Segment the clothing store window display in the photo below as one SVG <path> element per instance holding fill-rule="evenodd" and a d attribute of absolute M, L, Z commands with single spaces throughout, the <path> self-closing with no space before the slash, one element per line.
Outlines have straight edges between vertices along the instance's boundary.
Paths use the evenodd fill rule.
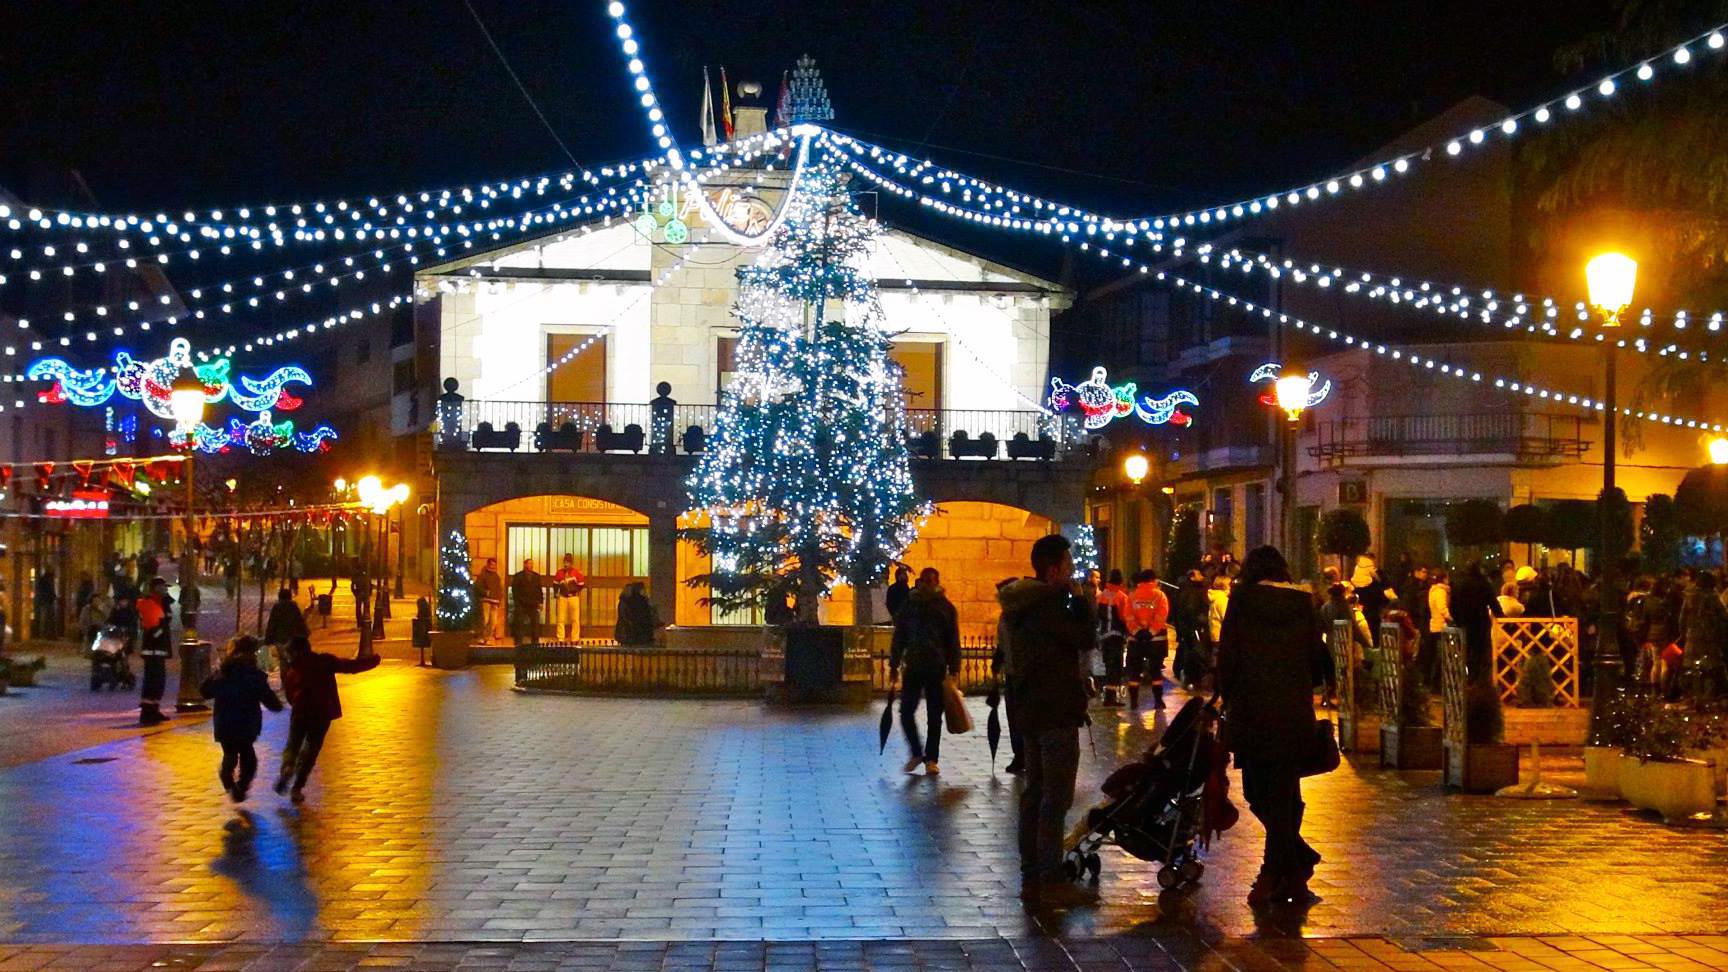
<path fill-rule="evenodd" d="M 555 630 L 560 631 L 563 641 L 574 642 L 581 637 L 580 609 L 581 595 L 587 584 L 587 578 L 575 564 L 573 554 L 564 554 L 560 568 L 554 576 L 555 611 L 554 616 Z"/>

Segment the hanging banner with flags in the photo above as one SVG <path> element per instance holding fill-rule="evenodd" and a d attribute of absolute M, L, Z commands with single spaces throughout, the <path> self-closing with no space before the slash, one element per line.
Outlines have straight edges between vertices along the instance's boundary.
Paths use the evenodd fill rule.
<path fill-rule="evenodd" d="M 731 141 L 734 137 L 734 126 L 729 93 L 729 85 L 723 64 L 720 68 L 722 92 L 722 107 L 720 121 L 723 134 L 726 141 Z"/>
<path fill-rule="evenodd" d="M 700 117 L 702 144 L 706 147 L 713 147 L 719 142 L 716 130 L 710 82 L 705 65 L 703 71 L 704 81 Z"/>

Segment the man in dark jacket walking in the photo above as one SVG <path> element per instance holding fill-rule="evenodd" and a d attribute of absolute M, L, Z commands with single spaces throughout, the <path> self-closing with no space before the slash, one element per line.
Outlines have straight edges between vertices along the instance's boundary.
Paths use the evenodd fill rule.
<path fill-rule="evenodd" d="M 201 687 L 201 696 L 213 701 L 213 734 L 223 750 L 218 779 L 235 803 L 243 802 L 256 775 L 257 761 L 254 744 L 262 728 L 261 706 L 275 712 L 283 711 L 283 705 L 257 663 L 258 641 L 252 637 L 244 636 L 236 639 L 218 671 L 205 680 Z"/>
<path fill-rule="evenodd" d="M 1003 626 L 1009 631 L 1009 669 L 1012 673 L 1016 720 L 1022 733 L 1026 768 L 1019 809 L 1018 836 L 1022 875 L 1028 894 L 1048 903 L 1075 891 L 1059 877 L 1067 812 L 1073 801 L 1079 757 L 1079 729 L 1087 723 L 1087 697 L 1080 659 L 1093 647 L 1093 609 L 1074 587 L 1071 543 L 1054 533 L 1037 541 L 1030 552 L 1034 577 L 1017 581 L 999 590 Z"/>
<path fill-rule="evenodd" d="M 292 709 L 288 739 L 283 751 L 281 769 L 274 788 L 280 794 L 287 790 L 292 780 L 291 798 L 295 804 L 303 801 L 303 789 L 315 764 L 331 724 L 342 715 L 340 700 L 335 675 L 365 672 L 377 666 L 381 660 L 375 653 L 347 660 L 313 650 L 307 637 L 294 637 L 289 643 L 290 662 L 283 674 L 284 693 Z"/>
<path fill-rule="evenodd" d="M 1248 554 L 1225 616 L 1219 644 L 1218 684 L 1225 706 L 1229 745 L 1242 772 L 1244 796 L 1266 830 L 1263 865 L 1247 898 L 1252 908 L 1287 902 L 1305 905 L 1313 901 L 1306 885 L 1321 857 L 1300 836 L 1304 806 L 1300 791 L 1301 771 L 1314 741 L 1313 688 L 1324 675 L 1326 649 L 1309 589 L 1292 583 L 1286 562 L 1274 547 L 1260 547 Z"/>
<path fill-rule="evenodd" d="M 293 598 L 291 588 L 279 588 L 279 599 L 272 607 L 265 626 L 264 639 L 267 644 L 273 646 L 282 662 L 286 663 L 286 647 L 294 637 L 309 637 L 310 632 L 302 611 Z"/>
<path fill-rule="evenodd" d="M 885 594 L 885 602 L 890 618 L 896 617 L 910 595 L 909 570 L 905 564 L 899 564 L 895 566 L 893 582 L 887 587 Z"/>
<path fill-rule="evenodd" d="M 922 763 L 927 775 L 937 775 L 944 706 L 943 683 L 946 675 L 959 675 L 960 659 L 957 613 L 941 589 L 939 571 L 926 567 L 896 616 L 889 663 L 892 672 L 899 672 L 904 664 L 901 700 L 901 723 L 909 748 L 909 758 L 903 769 L 910 774 Z M 920 699 L 924 700 L 929 727 L 927 743 L 920 740 L 915 714 Z"/>

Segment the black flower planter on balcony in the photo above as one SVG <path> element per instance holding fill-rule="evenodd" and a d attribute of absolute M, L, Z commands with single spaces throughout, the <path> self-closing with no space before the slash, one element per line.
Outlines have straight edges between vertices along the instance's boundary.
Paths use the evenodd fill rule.
<path fill-rule="evenodd" d="M 961 430 L 954 433 L 949 439 L 949 453 L 952 458 L 974 458 L 993 459 L 997 456 L 999 443 L 995 436 L 987 431 L 976 439 L 971 439 L 965 431 Z"/>
<path fill-rule="evenodd" d="M 936 431 L 930 430 L 909 439 L 908 445 L 912 458 L 933 459 L 941 459 L 941 437 Z"/>
<path fill-rule="evenodd" d="M 516 422 L 508 422 L 504 431 L 496 431 L 490 422 L 480 422 L 471 436 L 472 447 L 476 450 L 498 449 L 517 450 L 521 444 L 521 429 Z"/>
<path fill-rule="evenodd" d="M 1008 457 L 1012 459 L 1052 460 L 1055 455 L 1055 441 L 1047 435 L 1042 435 L 1036 440 L 1032 440 L 1027 432 L 1018 432 L 1010 439 L 1007 446 Z"/>
<path fill-rule="evenodd" d="M 565 422 L 555 430 L 547 423 L 541 423 L 537 426 L 534 436 L 535 449 L 542 452 L 557 451 L 581 451 L 584 435 L 581 429 L 571 422 Z"/>
<path fill-rule="evenodd" d="M 624 451 L 640 453 L 645 445 L 645 435 L 641 426 L 633 423 L 626 426 L 623 432 L 617 432 L 608 424 L 600 425 L 595 434 L 596 449 L 601 452 L 613 452 Z"/>

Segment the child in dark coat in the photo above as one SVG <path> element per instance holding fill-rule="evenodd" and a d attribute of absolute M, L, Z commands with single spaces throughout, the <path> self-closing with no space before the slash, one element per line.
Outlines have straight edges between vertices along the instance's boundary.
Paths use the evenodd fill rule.
<path fill-rule="evenodd" d="M 241 636 L 233 641 L 227 656 L 217 672 L 204 681 L 200 689 L 203 697 L 212 700 L 214 734 L 223 751 L 218 778 L 235 803 L 243 802 L 258 769 L 254 744 L 262 729 L 261 706 L 280 713 L 284 707 L 257 663 L 258 640 L 249 636 Z M 237 763 L 240 777 L 234 777 Z"/>

